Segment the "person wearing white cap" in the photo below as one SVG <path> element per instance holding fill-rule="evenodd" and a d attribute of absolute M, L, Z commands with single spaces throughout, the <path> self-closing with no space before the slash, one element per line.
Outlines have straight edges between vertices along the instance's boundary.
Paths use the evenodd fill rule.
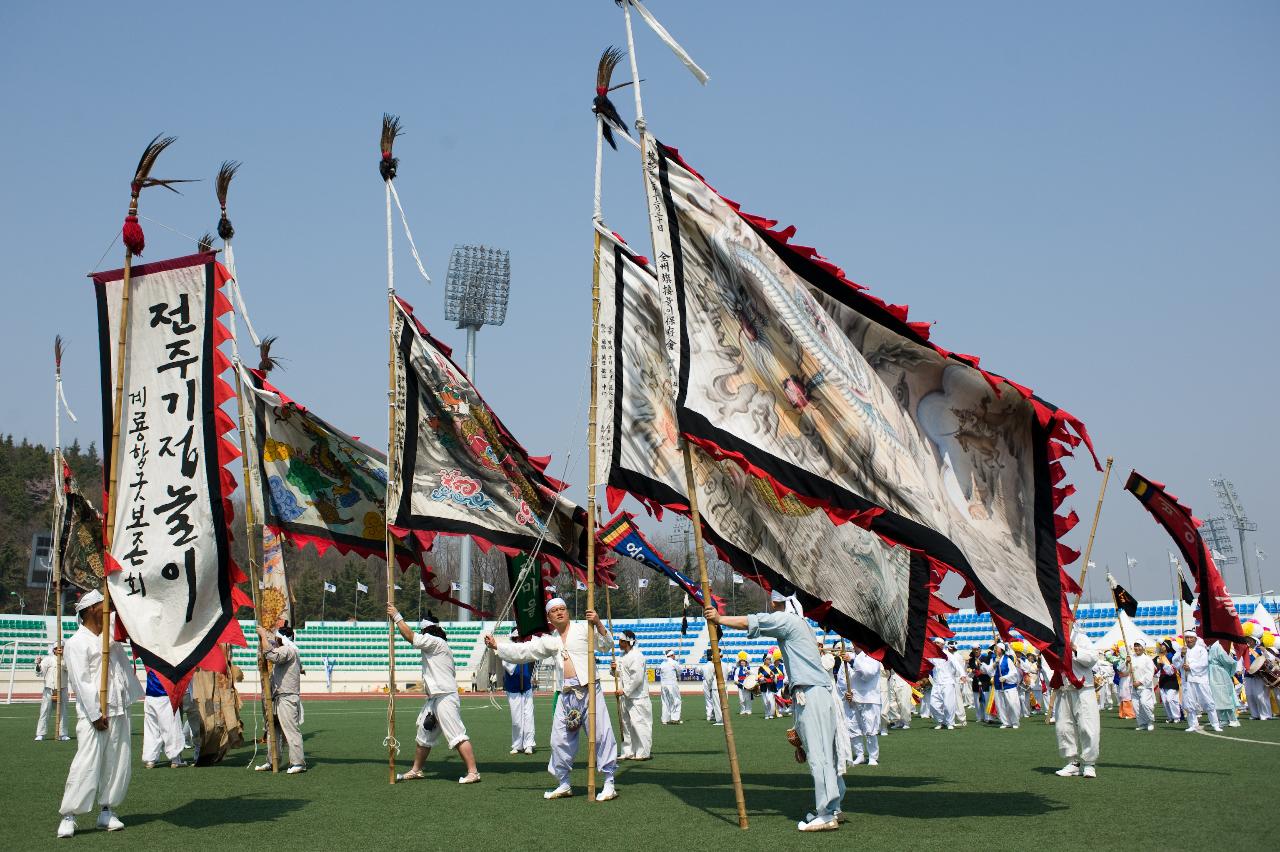
<path fill-rule="evenodd" d="M 1019 704 L 1018 687 L 1021 680 L 1021 673 L 1013 653 L 1005 642 L 997 642 L 995 646 L 995 656 L 989 663 L 983 664 L 983 670 L 991 677 L 993 687 L 996 692 L 996 707 L 1000 722 L 1000 729 L 1017 729 L 1019 725 Z"/>
<path fill-rule="evenodd" d="M 101 631 L 111 628 L 104 616 L 104 601 L 100 591 L 92 590 L 82 596 L 76 606 L 80 627 L 64 644 L 62 654 L 71 688 L 76 692 L 79 714 L 77 725 L 77 751 L 69 770 L 60 807 L 61 819 L 57 832 L 57 837 L 71 837 L 76 831 L 76 815 L 91 812 L 96 799 L 101 808 L 97 821 L 98 827 L 111 832 L 125 827 L 114 811 L 123 802 L 131 777 L 131 737 L 129 707 L 142 698 L 143 691 L 122 646 L 113 640 L 109 645 L 106 708 L 100 705 L 101 667 L 103 663 Z"/>
<path fill-rule="evenodd" d="M 964 691 L 967 681 L 964 662 L 964 658 L 958 649 L 958 643 L 953 640 L 947 643 L 946 653 L 952 664 L 954 671 L 954 683 L 952 689 L 952 696 L 953 724 L 959 727 L 964 727 L 967 723 L 966 707 L 972 704 L 972 694 L 965 698 Z"/>
<path fill-rule="evenodd" d="M 1145 642 L 1136 639 L 1132 644 L 1132 661 L 1130 666 L 1136 718 L 1136 730 L 1154 731 L 1155 683 L 1155 662 L 1146 652 Z"/>
<path fill-rule="evenodd" d="M 661 724 L 682 724 L 682 705 L 680 689 L 680 676 L 676 661 L 676 656 L 673 650 L 667 649 L 664 654 L 664 658 L 658 669 L 657 675 L 660 686 L 661 708 Z"/>
<path fill-rule="evenodd" d="M 1055 707 L 1055 732 L 1060 754 L 1069 761 L 1062 769 L 1056 771 L 1057 776 L 1095 778 L 1100 742 L 1100 716 L 1096 694 L 1092 684 L 1092 672 L 1098 656 L 1097 651 L 1085 632 L 1076 624 L 1071 632 L 1072 656 L 1070 677 L 1055 675 L 1051 685 L 1058 689 Z"/>
<path fill-rule="evenodd" d="M 43 684 L 40 709 L 34 741 L 44 741 L 56 705 L 59 712 L 57 739 L 61 741 L 69 741 L 66 725 L 66 715 L 70 711 L 65 666 L 57 652 L 56 646 L 50 646 L 46 655 L 38 659 L 35 665 L 36 673 L 42 678 Z M 59 669 L 62 675 L 62 689 L 58 691 Z"/>
<path fill-rule="evenodd" d="M 1187 630 L 1184 634 L 1185 650 L 1178 654 L 1174 663 L 1181 669 L 1183 677 L 1183 709 L 1188 723 L 1187 732 L 1196 732 L 1200 731 L 1199 714 L 1205 713 L 1211 726 L 1219 733 L 1222 729 L 1216 714 L 1209 683 L 1209 654 L 1203 643 L 1199 642 L 1198 637 L 1194 630 Z"/>
<path fill-rule="evenodd" d="M 558 799 L 573 796 L 570 774 L 578 748 L 579 738 L 589 707 L 587 688 L 589 676 L 588 661 L 589 642 L 593 641 L 596 654 L 608 653 L 613 647 L 613 639 L 594 610 L 586 610 L 584 622 L 572 622 L 564 599 L 556 597 L 546 603 L 546 613 L 553 632 L 522 643 L 500 643 L 491 633 L 484 635 L 484 645 L 495 650 L 502 660 L 510 662 L 529 662 L 546 659 L 554 660 L 556 679 L 560 686 L 560 697 L 556 704 L 552 722 L 548 771 L 557 781 L 557 787 L 543 794 L 545 799 Z M 595 696 L 596 765 L 606 780 L 595 799 L 602 802 L 617 798 L 614 776 L 616 771 L 618 751 L 609 713 L 599 679 L 593 677 Z"/>
<path fill-rule="evenodd" d="M 619 697 L 622 742 L 620 759 L 646 761 L 651 759 L 652 737 L 652 703 L 648 688 L 646 663 L 643 653 L 638 647 L 636 635 L 632 630 L 624 630 L 618 641 L 623 654 L 620 659 L 610 664 L 616 678 Z"/>
<path fill-rule="evenodd" d="M 716 682 L 715 665 L 711 657 L 711 652 L 708 648 L 700 668 L 703 679 L 703 690 L 706 721 L 712 722 L 717 726 L 723 726 L 723 720 L 719 703 L 719 694 Z"/>
<path fill-rule="evenodd" d="M 795 730 L 803 746 L 815 785 L 815 810 L 796 826 L 802 832 L 834 830 L 838 828 L 845 786 L 840 770 L 847 752 L 847 730 L 837 706 L 833 680 L 821 663 L 816 635 L 802 614 L 795 597 L 786 597 L 773 591 L 771 612 L 744 616 L 723 616 L 713 607 L 703 611 L 710 629 L 717 623 L 727 628 L 747 631 L 749 639 L 764 636 L 776 639 L 783 657 L 795 704 Z"/>
<path fill-rule="evenodd" d="M 449 748 L 457 751 L 464 764 L 465 774 L 459 780 L 460 785 L 477 783 L 482 779 L 477 769 L 472 745 L 461 718 L 453 654 L 444 631 L 437 620 L 430 616 L 419 623 L 419 633 L 415 634 L 393 603 L 387 603 L 387 612 L 402 637 L 421 653 L 421 670 L 425 700 L 417 719 L 415 756 L 411 770 L 396 776 L 398 781 L 418 780 L 424 778 L 423 768 L 432 749 L 443 735 Z"/>
<path fill-rule="evenodd" d="M 504 670 L 503 685 L 507 696 L 512 726 L 512 741 L 510 754 L 533 754 L 535 746 L 534 697 L 533 684 L 533 663 L 522 663 L 503 662 L 502 664 Z M 515 640 L 519 638 L 519 630 L 511 630 L 508 639 Z"/>
<path fill-rule="evenodd" d="M 936 723 L 935 730 L 955 729 L 955 704 L 956 668 L 946 651 L 942 638 L 932 640 L 937 647 L 938 656 L 930 657 L 931 673 L 930 714 Z"/>
<path fill-rule="evenodd" d="M 848 736 L 851 741 L 854 765 L 878 766 L 879 754 L 878 739 L 881 727 L 881 675 L 884 669 L 880 662 L 870 655 L 855 648 L 841 655 L 835 669 L 835 690 L 842 703 Z"/>
<path fill-rule="evenodd" d="M 735 665 L 728 674 L 729 679 L 736 685 L 739 699 L 739 715 L 752 715 L 752 703 L 753 691 L 747 688 L 747 682 L 752 673 L 748 655 L 746 651 L 739 651 Z"/>

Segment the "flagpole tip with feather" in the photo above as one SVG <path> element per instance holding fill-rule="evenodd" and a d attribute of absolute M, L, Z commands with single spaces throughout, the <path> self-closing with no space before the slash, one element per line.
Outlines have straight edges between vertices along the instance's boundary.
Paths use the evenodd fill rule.
<path fill-rule="evenodd" d="M 234 236 L 234 228 L 228 218 L 227 213 L 227 198 L 230 184 L 242 164 L 238 161 L 229 161 L 222 162 L 215 181 L 215 193 L 220 206 L 220 216 L 217 226 L 217 234 L 224 242 L 232 240 Z"/>
<path fill-rule="evenodd" d="M 389 113 L 383 113 L 382 128 L 380 147 L 381 153 L 381 159 L 379 163 L 379 171 L 383 181 L 393 181 L 397 175 L 398 159 L 393 154 L 394 141 L 403 133 L 399 116 Z"/>
<path fill-rule="evenodd" d="M 612 133 L 616 129 L 625 135 L 630 136 L 615 106 L 609 98 L 607 93 L 622 86 L 612 86 L 611 82 L 613 73 L 617 65 L 626 54 L 618 48 L 609 45 L 603 52 L 598 62 L 595 93 L 592 109 L 593 113 L 601 118 L 603 138 L 616 151 L 617 145 Z"/>
<path fill-rule="evenodd" d="M 173 192 L 179 192 L 171 184 L 191 181 L 174 179 L 157 179 L 150 176 L 158 156 L 177 140 L 177 137 L 157 134 L 148 144 L 140 158 L 131 186 L 131 200 L 122 230 L 122 239 L 128 251 L 133 254 L 141 256 L 145 247 L 145 236 L 137 218 L 137 202 L 142 189 L 157 186 L 161 186 Z"/>

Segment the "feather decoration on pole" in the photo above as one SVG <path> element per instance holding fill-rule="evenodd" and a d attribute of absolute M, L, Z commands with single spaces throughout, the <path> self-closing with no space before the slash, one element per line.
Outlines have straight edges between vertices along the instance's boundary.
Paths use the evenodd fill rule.
<path fill-rule="evenodd" d="M 228 190 L 231 182 L 241 165 L 240 161 L 224 161 L 221 165 L 215 181 L 215 193 L 219 203 L 221 212 L 217 227 L 218 236 L 225 242 L 234 238 L 234 228 L 228 218 L 226 210 Z"/>
<path fill-rule="evenodd" d="M 395 336 L 396 304 L 394 272 L 392 212 L 393 181 L 397 175 L 398 159 L 393 154 L 394 142 L 402 133 L 399 116 L 384 112 L 381 131 L 379 173 L 384 182 L 386 197 L 387 257 L 388 341 L 389 351 L 387 485 L 386 509 L 384 513 L 386 560 L 387 603 L 394 606 L 395 540 L 390 528 L 391 512 L 394 497 L 397 493 L 396 472 L 399 463 L 396 454 L 397 416 L 400 404 L 397 376 L 397 356 Z M 388 620 L 388 676 L 387 735 L 384 742 L 388 749 L 389 784 L 396 784 L 396 759 L 399 748 L 395 735 L 395 646 L 397 626 L 389 615 Z"/>
<path fill-rule="evenodd" d="M 142 255 L 146 240 L 137 217 L 139 197 L 143 189 L 158 186 L 177 192 L 170 184 L 190 181 L 152 178 L 151 172 L 160 154 L 176 141 L 176 137 L 158 134 L 146 145 L 130 185 L 130 200 L 122 232 L 125 251 L 122 280 L 122 294 L 118 329 L 116 370 L 112 414 L 111 469 L 108 475 L 107 520 L 104 530 L 104 552 L 107 556 L 104 567 L 101 592 L 103 597 L 102 658 L 99 693 L 99 706 L 106 709 L 109 668 L 109 649 L 111 629 L 111 604 L 108 579 L 113 561 L 110 557 L 117 502 L 118 472 L 120 468 L 120 422 L 123 403 L 127 333 L 130 321 L 130 293 L 133 255 Z"/>
<path fill-rule="evenodd" d="M 214 250 L 213 242 L 214 238 L 213 235 L 206 231 L 197 241 L 197 251 L 200 253 L 206 253 Z"/>
<path fill-rule="evenodd" d="M 274 335 L 262 340 L 259 346 L 259 353 L 260 357 L 258 370 L 266 375 L 274 369 L 282 367 L 281 359 L 271 354 L 271 350 L 273 345 L 277 339 Z"/>
<path fill-rule="evenodd" d="M 602 129 L 604 140 L 616 151 L 617 147 L 612 131 L 617 130 L 630 138 L 629 133 L 615 106 L 608 96 L 609 92 L 630 84 L 630 81 L 615 86 L 611 85 L 612 74 L 617 65 L 626 54 L 619 49 L 611 46 L 604 50 L 598 63 L 595 96 L 593 102 L 592 112 L 603 120 Z"/>

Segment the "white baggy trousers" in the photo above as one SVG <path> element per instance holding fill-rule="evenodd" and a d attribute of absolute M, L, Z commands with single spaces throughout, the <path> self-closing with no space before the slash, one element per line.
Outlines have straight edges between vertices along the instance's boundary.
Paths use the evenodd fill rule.
<path fill-rule="evenodd" d="M 620 700 L 622 733 L 622 755 L 637 758 L 647 758 L 651 756 L 652 742 L 652 703 L 650 697 L 647 693 L 638 699 L 622 696 Z"/>
<path fill-rule="evenodd" d="M 520 751 L 535 748 L 534 693 L 531 689 L 521 693 L 507 692 L 509 706 L 511 718 L 512 736 L 512 749 Z"/>
<path fill-rule="evenodd" d="M 661 719 L 663 723 L 677 722 L 681 721 L 682 704 L 680 690 L 678 684 L 662 684 L 660 690 L 662 705 L 662 715 Z"/>
<path fill-rule="evenodd" d="M 569 784 L 572 767 L 577 753 L 580 735 L 587 734 L 588 697 L 585 688 L 575 689 L 566 688 L 562 691 L 556 704 L 550 737 L 551 756 L 546 770 L 562 785 Z M 600 685 L 595 683 L 595 706 L 596 764 L 606 781 L 612 781 L 616 770 L 618 751 L 607 706 Z M 566 722 L 566 715 L 575 710 L 582 720 L 580 726 L 570 731 Z"/>
<path fill-rule="evenodd" d="M 43 688 L 39 716 L 37 724 L 36 737 L 42 737 L 46 735 L 52 718 L 54 714 L 55 704 L 53 698 L 55 689 Z M 60 694 L 60 705 L 63 712 L 60 714 L 58 736 L 63 737 L 67 736 L 67 722 L 66 715 L 70 710 L 67 687 L 63 687 Z"/>
<path fill-rule="evenodd" d="M 1055 709 L 1055 733 L 1061 756 L 1071 761 L 1087 765 L 1095 764 L 1099 756 L 1100 718 L 1096 694 L 1092 686 L 1087 684 L 1082 690 L 1069 686 L 1060 688 Z"/>
<path fill-rule="evenodd" d="M 98 731 L 88 719 L 82 716 L 77 721 L 77 750 L 69 770 L 60 809 L 62 816 L 90 813 L 96 801 L 101 807 L 115 809 L 123 802 L 131 777 L 131 722 L 127 712 L 109 717 L 107 731 Z"/>
<path fill-rule="evenodd" d="M 158 762 L 163 754 L 170 762 L 180 758 L 185 745 L 184 733 L 177 713 L 173 708 L 168 696 L 149 696 L 144 697 L 144 731 L 142 757 L 144 762 Z"/>

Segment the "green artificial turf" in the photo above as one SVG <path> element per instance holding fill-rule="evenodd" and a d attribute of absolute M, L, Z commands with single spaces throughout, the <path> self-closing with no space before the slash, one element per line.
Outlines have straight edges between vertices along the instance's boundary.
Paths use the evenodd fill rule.
<path fill-rule="evenodd" d="M 239 749 L 218 767 L 145 770 L 141 765 L 141 704 L 135 707 L 133 728 L 135 769 L 127 800 L 118 811 L 128 828 L 114 835 L 95 830 L 86 815 L 74 840 L 56 840 L 57 809 L 75 742 L 32 742 L 36 709 L 32 704 L 0 707 L 4 791 L 0 849 L 91 847 L 95 849 L 364 849 L 368 848 L 521 850 L 546 849 L 724 848 L 745 841 L 753 848 L 927 849 L 932 848 L 1205 848 L 1224 841 L 1237 848 L 1274 837 L 1261 815 L 1272 813 L 1272 784 L 1255 782 L 1280 767 L 1280 721 L 1244 723 L 1224 736 L 1278 743 L 1267 745 L 1193 735 L 1159 722 L 1155 733 L 1139 733 L 1111 712 L 1104 713 L 1099 779 L 1059 778 L 1052 773 L 1061 766 L 1051 728 L 1037 716 L 1015 731 L 976 726 L 936 733 L 924 719 L 881 740 L 881 765 L 851 769 L 844 806 L 849 822 L 836 832 L 801 836 L 794 825 L 813 804 L 808 769 L 795 763 L 785 740 L 786 720 L 764 721 L 757 701 L 755 716 L 733 717 L 751 825 L 746 834 L 737 827 L 722 730 L 703 722 L 702 698 L 685 698 L 685 725 L 655 726 L 653 761 L 620 763 L 618 800 L 598 805 L 585 797 L 585 730 L 572 800 L 544 801 L 550 699 L 537 699 L 538 753 L 509 756 L 509 715 L 483 698 L 464 698 L 462 716 L 474 743 L 484 783 L 460 787 L 461 763 L 453 752 L 432 753 L 425 780 L 388 786 L 383 703 L 365 700 L 308 702 L 304 730 L 310 772 L 293 776 L 248 771 L 251 748 Z M 400 739 L 411 742 L 420 699 L 401 697 L 396 720 Z M 408 747 L 399 761 L 407 769 Z"/>

